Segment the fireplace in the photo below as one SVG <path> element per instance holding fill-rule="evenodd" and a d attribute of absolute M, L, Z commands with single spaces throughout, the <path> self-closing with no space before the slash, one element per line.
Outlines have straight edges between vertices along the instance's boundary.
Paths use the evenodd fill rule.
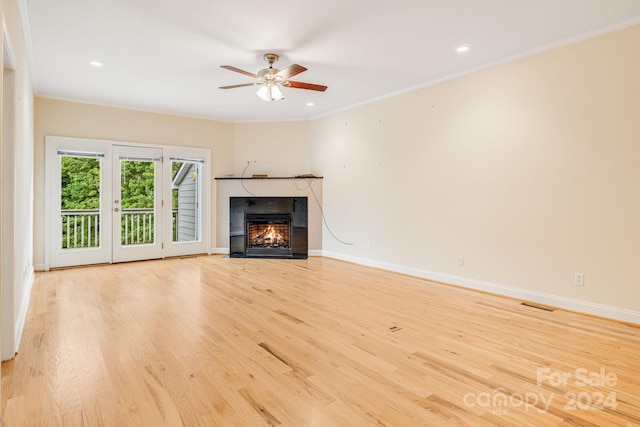
<path fill-rule="evenodd" d="M 307 258 L 308 248 L 308 240 L 307 197 L 230 197 L 230 257 L 300 258 Z"/>

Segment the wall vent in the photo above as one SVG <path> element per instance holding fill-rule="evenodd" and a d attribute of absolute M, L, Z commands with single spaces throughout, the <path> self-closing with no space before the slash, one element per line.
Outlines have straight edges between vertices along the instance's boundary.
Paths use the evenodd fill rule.
<path fill-rule="evenodd" d="M 525 306 L 542 310 L 550 312 L 554 312 L 554 308 L 538 305 L 532 303 L 526 302 L 522 302 L 521 305 Z"/>

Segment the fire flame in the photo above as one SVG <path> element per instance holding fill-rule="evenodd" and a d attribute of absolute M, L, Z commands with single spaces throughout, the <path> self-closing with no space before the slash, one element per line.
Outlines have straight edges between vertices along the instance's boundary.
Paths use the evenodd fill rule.
<path fill-rule="evenodd" d="M 273 247 L 282 246 L 287 243 L 283 235 L 276 230 L 273 225 L 269 225 L 260 233 L 254 238 L 252 243 L 256 246 L 269 247 Z"/>

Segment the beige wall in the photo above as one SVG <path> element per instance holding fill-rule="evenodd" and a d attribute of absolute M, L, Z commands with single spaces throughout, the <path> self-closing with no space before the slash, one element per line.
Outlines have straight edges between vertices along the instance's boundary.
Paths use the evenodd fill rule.
<path fill-rule="evenodd" d="M 610 307 L 640 319 L 640 190 L 640 55 L 640 26 L 636 26 L 317 120 L 311 123 L 313 171 L 324 176 L 324 209 L 329 224 L 341 239 L 355 242 L 355 246 L 342 245 L 325 233 L 323 245 L 326 254 L 457 283 L 545 301 L 596 313 L 611 314 Z M 574 272 L 585 273 L 585 286 L 574 286 Z M 458 256 L 464 256 L 464 266 L 457 266 Z"/>
<path fill-rule="evenodd" d="M 13 225 L 12 230 L 3 230 L 3 234 L 0 238 L 3 242 L 12 234 L 13 241 L 11 249 L 2 253 L 3 267 L 11 268 L 11 282 L 2 282 L 3 296 L 7 299 L 2 303 L 3 319 L 6 323 L 2 325 L 3 333 L 11 336 L 2 338 L 6 344 L 9 340 L 13 345 L 18 344 L 24 325 L 31 286 L 33 282 L 33 253 L 32 249 L 33 231 L 32 227 L 33 205 L 33 95 L 23 29 L 18 2 L 14 0 L 0 0 L 0 9 L 6 28 L 8 39 L 14 58 L 13 83 L 13 96 L 10 101 L 14 113 L 10 123 L 2 122 L 2 135 L 9 125 L 13 130 L 13 138 L 8 140 L 3 138 L 1 151 L 10 153 L 11 158 L 7 160 L 14 165 L 9 191 L 1 190 L 3 203 L 12 211 Z M 11 349 L 3 348 L 4 355 L 12 353 Z M 6 70 L 2 79 L 7 79 L 8 75 Z M 8 258 L 11 265 L 5 265 Z M 5 70 L 9 64 L 4 64 Z"/>
<path fill-rule="evenodd" d="M 267 174 L 271 176 L 292 176 L 310 173 L 311 164 L 310 151 L 310 122 L 298 122 L 239 123 L 235 125 L 234 139 L 235 155 L 235 171 L 239 177 L 246 166 L 245 176 L 250 176 L 254 174 Z M 248 166 L 247 162 L 251 162 Z"/>
<path fill-rule="evenodd" d="M 76 137 L 127 142 L 187 146 L 212 149 L 212 177 L 234 173 L 233 152 L 233 124 L 208 120 L 174 116 L 47 99 L 35 98 L 35 187 L 34 256 L 36 265 L 44 263 L 44 147 L 45 135 Z M 211 212 L 216 213 L 216 184 L 212 183 Z M 216 227 L 212 226 L 211 242 L 216 242 Z"/>

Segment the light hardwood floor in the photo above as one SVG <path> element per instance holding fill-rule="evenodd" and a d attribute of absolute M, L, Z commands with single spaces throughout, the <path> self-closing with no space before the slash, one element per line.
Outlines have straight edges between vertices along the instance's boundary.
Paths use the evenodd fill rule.
<path fill-rule="evenodd" d="M 15 359 L 2 365 L 2 415 L 7 426 L 254 426 L 267 425 L 312 426 L 511 425 L 640 426 L 640 327 L 559 310 L 550 312 L 522 305 L 517 301 L 324 258 L 301 260 L 246 260 L 211 256 L 70 269 L 37 274 L 20 352 Z"/>

